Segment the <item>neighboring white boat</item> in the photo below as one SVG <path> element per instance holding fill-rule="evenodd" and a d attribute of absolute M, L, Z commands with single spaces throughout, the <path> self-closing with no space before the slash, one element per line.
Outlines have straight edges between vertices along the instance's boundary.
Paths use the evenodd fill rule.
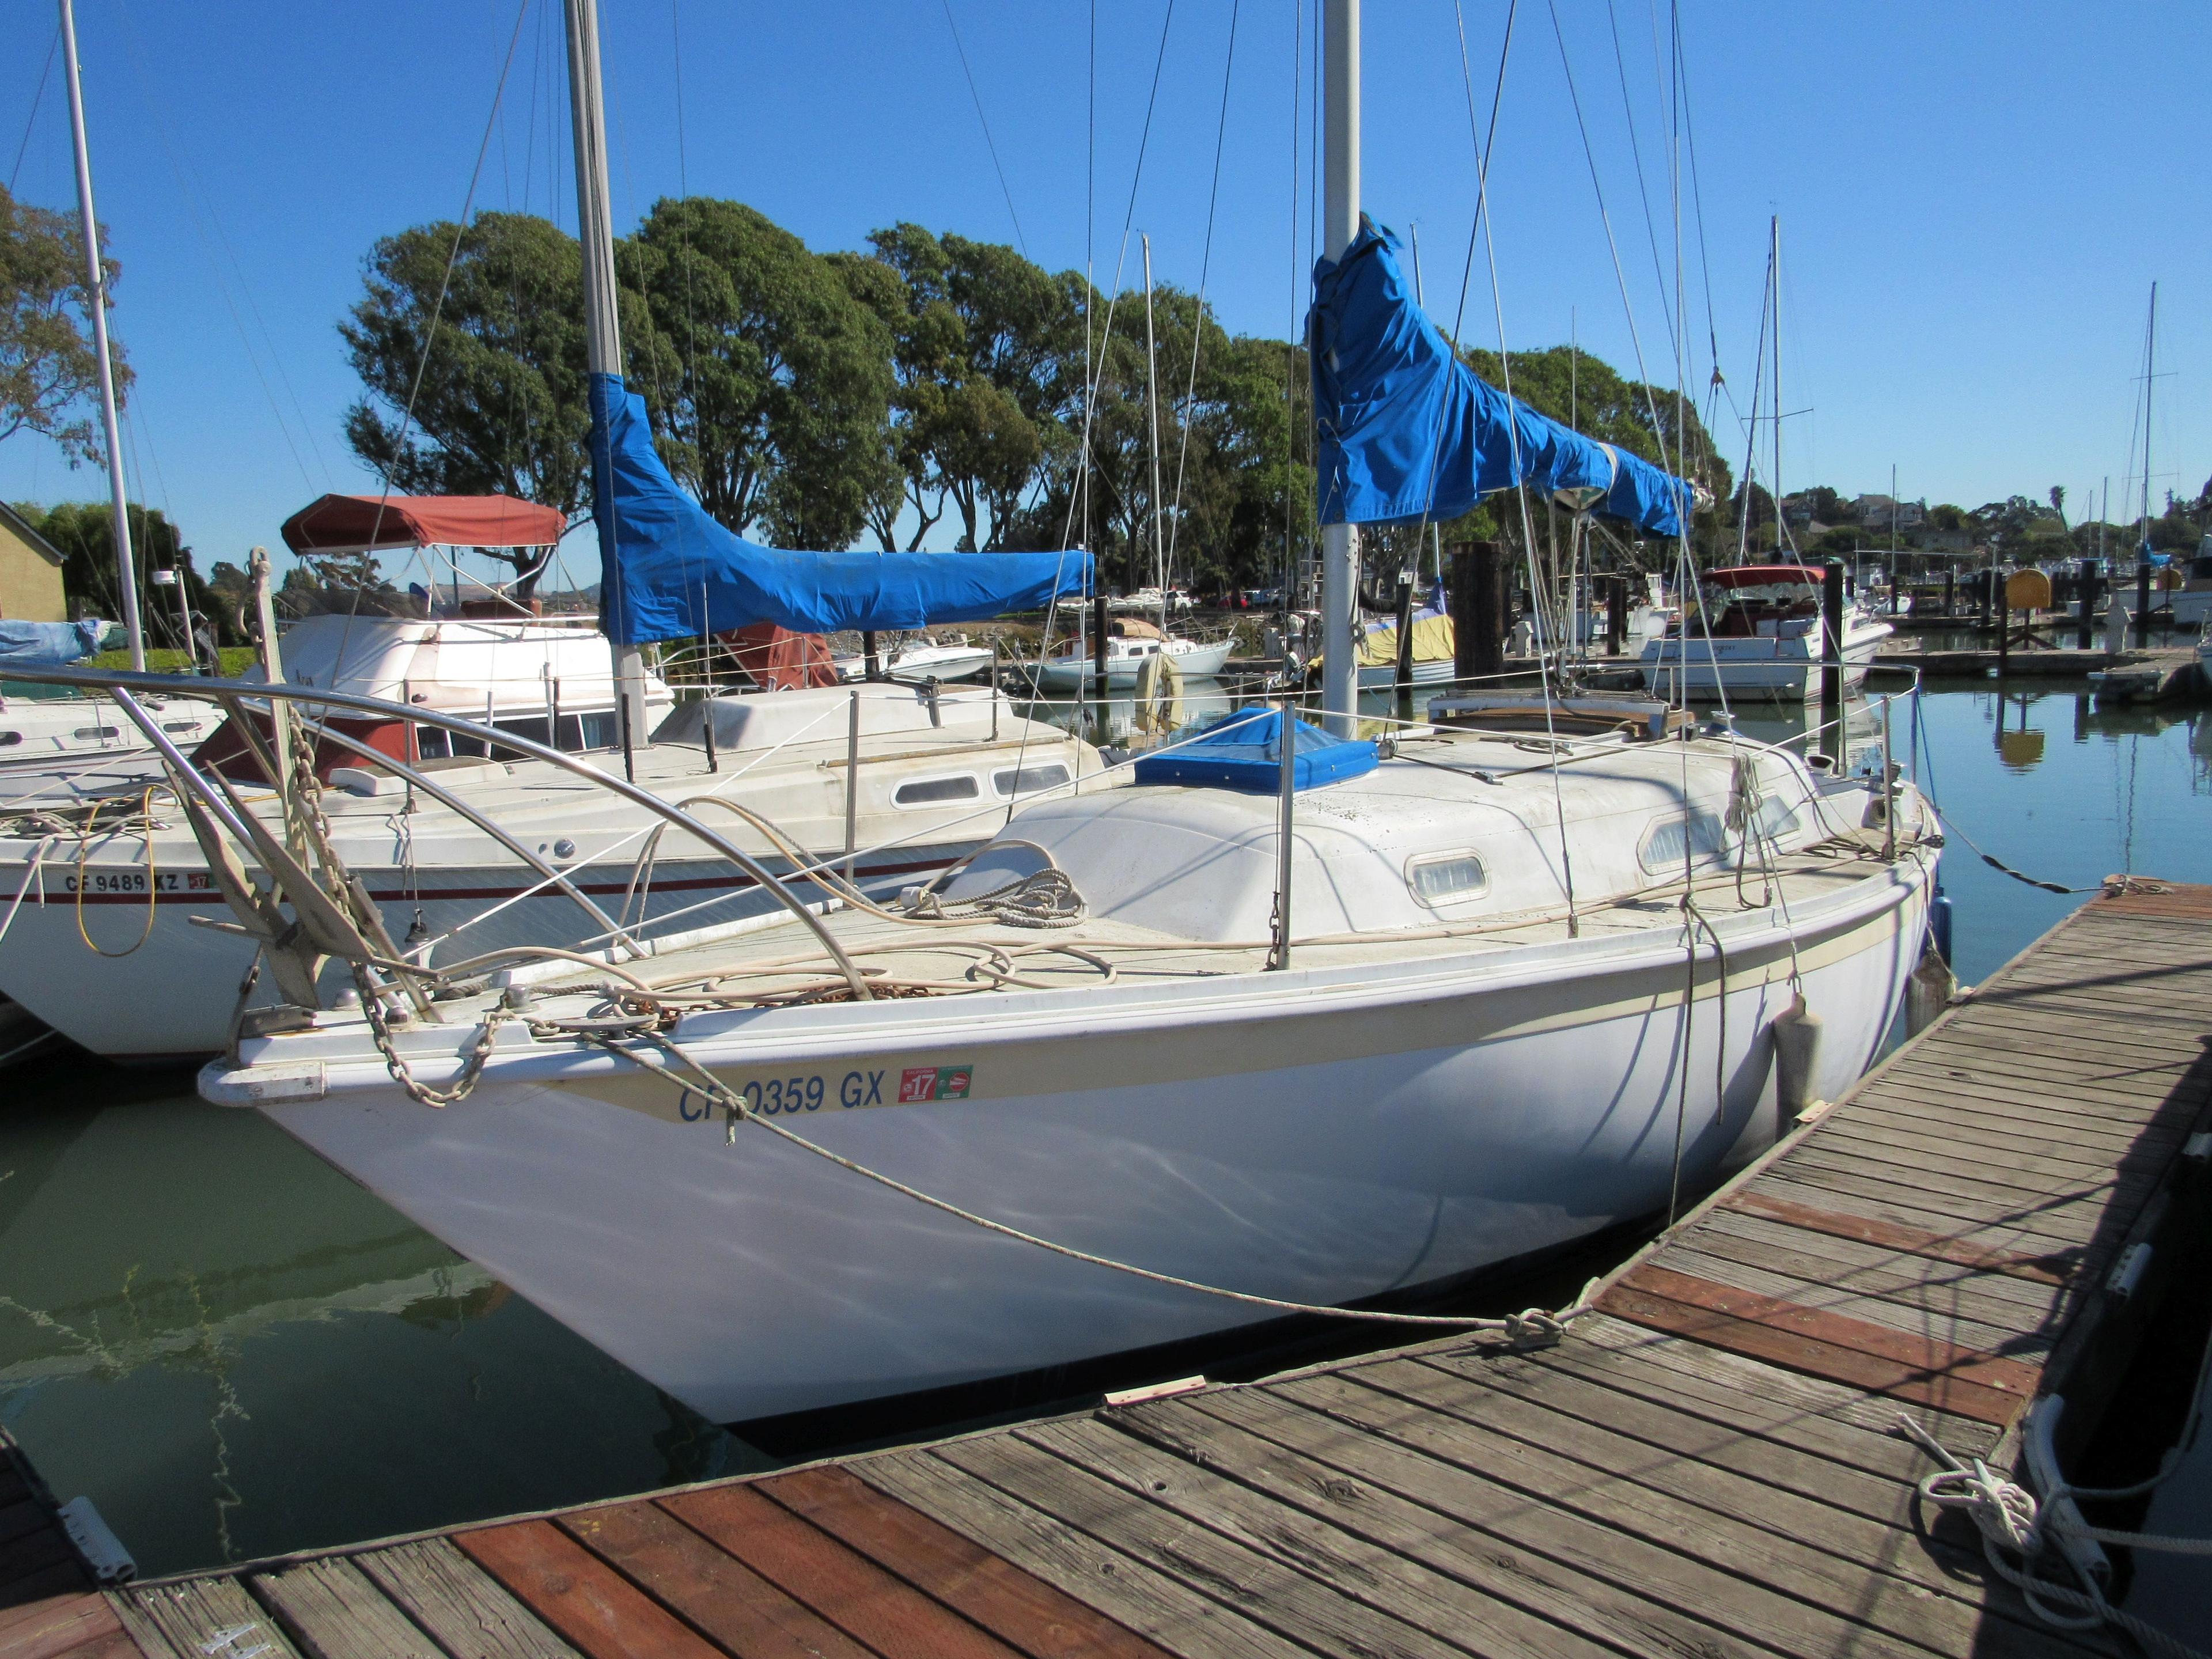
<path fill-rule="evenodd" d="M 894 680 L 957 682 L 987 672 L 997 659 L 992 648 L 960 642 L 937 642 L 924 636 L 909 641 L 884 657 L 884 672 Z M 865 679 L 868 667 L 865 656 L 854 655 L 834 659 L 839 678 L 848 683 Z"/>
<path fill-rule="evenodd" d="M 128 774 L 157 775 L 161 766 L 154 745 L 112 701 L 95 696 L 31 697 L 0 696 L 0 776 L 13 780 L 23 774 L 52 772 L 64 777 L 82 769 L 96 769 L 103 777 L 119 780 Z M 214 704 L 189 697 L 149 699 L 147 706 L 166 732 L 181 745 L 191 746 L 212 732 L 222 722 L 222 711 Z"/>
<path fill-rule="evenodd" d="M 1773 1031 L 1799 990 L 1825 1030 L 1797 1097 L 1836 1098 L 1879 1053 L 1923 946 L 1938 843 L 1935 818 L 1907 783 L 1891 795 L 1776 749 L 1607 705 L 1587 719 L 1563 705 L 1540 759 L 1517 730 L 1403 732 L 1392 758 L 1302 727 L 1288 905 L 1278 935 L 1280 715 L 1232 720 L 1205 743 L 1138 761 L 1133 786 L 1036 803 L 914 910 L 839 914 L 824 924 L 880 996 L 789 1006 L 846 982 L 798 927 L 728 938 L 642 963 L 635 995 L 593 969 L 549 958 L 390 1037 L 417 1085 L 446 1088 L 482 1053 L 474 1093 L 439 1111 L 404 1092 L 356 1010 L 318 1013 L 310 1030 L 246 1040 L 200 1077 L 210 1101 L 251 1106 L 659 1388 L 726 1422 L 1029 1372 L 1245 1326 L 1273 1312 L 1078 1261 L 976 1227 L 730 1116 L 729 1096 L 810 1143 L 965 1210 L 1107 1260 L 1233 1291 L 1326 1307 L 1429 1290 L 1649 1214 L 1762 1152 L 1780 1130 Z M 1050 907 L 1050 929 L 1021 926 L 1009 898 Z M 1511 724 L 1487 703 L 1443 718 Z"/>
<path fill-rule="evenodd" d="M 392 939 L 434 962 L 618 930 L 635 938 L 723 922 L 773 906 L 752 879 L 703 845 L 661 832 L 651 813 L 553 767 L 414 721 L 344 715 L 329 727 L 420 774 L 453 798 L 449 805 L 325 737 L 318 754 L 331 847 L 374 898 Z M 794 860 L 741 815 L 769 816 L 809 859 L 836 859 L 847 846 L 848 765 L 854 698 L 862 715 L 852 811 L 858 880 L 892 884 L 936 871 L 988 838 L 1013 800 L 1097 771 L 1096 750 L 1056 728 L 1018 718 L 994 693 L 887 686 L 756 693 L 677 705 L 634 757 L 636 782 L 656 795 L 715 813 L 714 825 L 781 873 Z M 132 798 L 109 801 L 73 836 L 56 836 L 52 815 L 0 810 L 0 893 L 27 892 L 0 942 L 0 990 L 93 1053 L 142 1058 L 206 1054 L 223 1047 L 240 1008 L 283 1000 L 265 976 L 249 999 L 240 988 L 257 953 L 252 939 L 200 924 L 229 917 L 222 894 L 190 826 L 168 812 L 149 824 Z M 545 682 L 500 666 L 566 649 L 566 639 L 482 639 L 464 625 L 470 660 L 490 677 L 496 726 L 544 743 Z M 619 773 L 605 642 L 578 635 L 599 671 L 599 711 L 561 712 L 562 748 L 595 750 L 598 763 Z M 235 779 L 248 810 L 277 823 L 276 798 L 240 739 L 225 729 L 202 746 L 196 762 Z M 501 713 L 496 687 L 512 683 L 539 699 L 534 713 Z M 392 653 L 362 652 L 356 667 L 382 676 L 405 646 L 395 639 Z M 410 706 L 428 708 L 447 694 L 410 677 Z M 462 680 L 452 713 L 466 714 L 484 682 Z M 485 823 L 533 853 L 541 867 L 523 866 Z M 709 710 L 717 746 L 710 771 L 704 741 Z M 413 662 L 448 641 L 420 641 Z M 341 971 L 323 989 L 338 995 L 347 981 Z"/>
<path fill-rule="evenodd" d="M 1106 641 L 1105 682 L 1109 689 L 1133 689 L 1146 659 L 1164 655 L 1186 679 L 1216 677 L 1226 664 L 1233 642 L 1227 639 L 1205 643 L 1177 635 L 1163 635 L 1150 624 L 1131 619 L 1112 624 L 1116 630 Z M 1091 642 L 1079 635 L 1035 669 L 1036 683 L 1048 689 L 1091 690 L 1097 685 L 1097 677 Z"/>
<path fill-rule="evenodd" d="M 2207 536 L 2187 562 L 2182 586 L 2175 589 L 2154 588 L 2150 597 L 2153 616 L 2178 628 L 2203 629 L 2212 615 L 2212 536 Z M 2115 570 L 2112 574 L 2113 596 L 2133 620 L 2136 606 L 2136 593 L 2132 571 Z"/>
<path fill-rule="evenodd" d="M 1802 566 L 1747 565 L 1719 568 L 1705 573 L 1703 610 L 1676 623 L 1663 637 L 1647 641 L 1639 657 L 1644 685 L 1657 696 L 1700 701 L 1739 696 L 1800 701 L 1820 695 L 1821 570 Z M 1862 685 L 1881 642 L 1896 630 L 1854 606 L 1846 609 L 1842 652 L 1846 690 Z"/>

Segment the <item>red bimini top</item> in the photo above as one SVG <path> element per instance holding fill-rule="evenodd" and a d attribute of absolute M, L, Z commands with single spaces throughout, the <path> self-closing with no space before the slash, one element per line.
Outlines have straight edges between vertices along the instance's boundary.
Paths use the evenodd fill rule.
<path fill-rule="evenodd" d="M 1815 568 L 1784 565 L 1747 565 L 1716 568 L 1704 574 L 1703 581 L 1721 588 L 1759 587 L 1801 583 L 1819 587 L 1825 580 L 1825 571 Z"/>
<path fill-rule="evenodd" d="M 558 509 L 501 495 L 469 496 L 348 495 L 333 494 L 322 496 L 288 519 L 282 526 L 282 539 L 293 552 L 308 555 L 339 555 L 439 544 L 469 547 L 547 546 L 558 542 L 568 526 L 565 517 Z"/>

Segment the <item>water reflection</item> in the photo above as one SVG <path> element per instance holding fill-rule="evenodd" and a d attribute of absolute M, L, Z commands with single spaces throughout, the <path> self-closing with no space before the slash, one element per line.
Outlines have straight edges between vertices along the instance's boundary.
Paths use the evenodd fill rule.
<path fill-rule="evenodd" d="M 75 1060 L 13 1086 L 0 1131 L 0 1412 L 62 1498 L 88 1493 L 149 1573 L 636 1490 L 741 1466 L 743 1449 L 413 1227 L 259 1118 L 167 1094 L 100 1106 L 76 1103 L 83 1096 L 173 1090 L 188 1079 L 121 1076 Z"/>

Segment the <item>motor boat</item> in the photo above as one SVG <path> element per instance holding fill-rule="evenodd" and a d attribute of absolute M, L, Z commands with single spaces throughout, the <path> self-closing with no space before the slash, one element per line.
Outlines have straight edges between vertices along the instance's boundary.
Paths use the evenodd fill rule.
<path fill-rule="evenodd" d="M 969 645 L 963 639 L 939 641 L 921 635 L 903 642 L 881 659 L 882 670 L 890 679 L 909 682 L 930 680 L 950 683 L 969 679 L 988 672 L 998 658 L 990 647 Z M 848 683 L 866 678 L 869 666 L 864 655 L 851 655 L 833 659 L 839 678 Z"/>
<path fill-rule="evenodd" d="M 1216 677 L 1226 664 L 1233 644 L 1228 638 L 1206 643 L 1161 631 L 1156 625 L 1133 617 L 1113 620 L 1104 646 L 1105 686 L 1113 690 L 1133 690 L 1146 660 L 1157 657 L 1167 658 L 1183 678 L 1195 679 Z M 1080 633 L 1034 668 L 1036 680 L 1042 688 L 1096 692 L 1099 684 L 1092 643 Z"/>
<path fill-rule="evenodd" d="M 2194 555 L 2186 560 L 2179 587 L 2154 585 L 2150 597 L 2154 617 L 2177 628 L 2203 629 L 2212 615 L 2212 535 L 2205 538 Z M 2115 601 L 2123 606 L 2132 621 L 2136 607 L 2136 590 L 2128 573 L 2116 571 L 2112 589 Z"/>
<path fill-rule="evenodd" d="M 1837 1097 L 1879 1054 L 1923 945 L 1940 834 L 1910 783 L 1807 761 L 1647 700 L 1561 701 L 1536 723 L 1484 700 L 1443 701 L 1383 751 L 1261 710 L 1243 710 L 1133 763 L 1124 787 L 1056 791 L 1020 809 L 974 857 L 893 903 L 813 911 L 628 965 L 518 955 L 498 977 L 428 986 L 440 1021 L 398 1020 L 387 1003 L 318 1012 L 302 1029 L 246 1037 L 199 1079 L 210 1101 L 255 1109 L 447 1243 L 694 1410 L 730 1422 L 1025 1374 L 1240 1328 L 1279 1312 L 1411 1297 L 1650 1214 L 1759 1155 L 1810 1099 Z M 1824 1024 L 1809 1070 L 1784 1077 L 1774 1033 L 1810 1008 Z M 1194 1286 L 1276 1299 L 1258 1308 Z"/>
<path fill-rule="evenodd" d="M 1717 568 L 1704 574 L 1701 605 L 1670 627 L 1664 636 L 1646 641 L 1639 659 L 1644 684 L 1658 696 L 1701 701 L 1741 696 L 1801 701 L 1820 693 L 1821 588 L 1826 573 L 1808 566 L 1744 565 Z M 1881 641 L 1894 634 L 1893 627 L 1853 605 L 1846 608 L 1841 650 L 1846 689 L 1862 685 Z"/>

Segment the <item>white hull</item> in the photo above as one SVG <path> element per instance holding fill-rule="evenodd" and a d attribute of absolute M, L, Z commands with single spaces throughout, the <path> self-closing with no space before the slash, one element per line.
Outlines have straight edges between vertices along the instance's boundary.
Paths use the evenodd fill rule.
<path fill-rule="evenodd" d="M 2169 620 L 2176 627 L 2202 629 L 2212 613 L 2212 588 L 2185 589 L 2171 592 L 2154 592 L 2151 598 L 2154 617 L 2161 623 Z M 2130 618 L 2136 613 L 2136 592 L 2132 583 L 2124 580 L 2117 595 Z"/>
<path fill-rule="evenodd" d="M 678 1036 L 733 1087 L 760 1078 L 823 1079 L 820 1108 L 799 1110 L 795 1128 L 824 1146 L 950 1200 L 1073 1246 L 1200 1281 L 1305 1302 L 1340 1304 L 1447 1279 L 1556 1246 L 1665 1206 L 1674 1145 L 1684 956 L 1679 938 L 1656 933 L 1286 973 L 1041 994 L 981 1020 L 963 1006 L 896 1001 L 847 1007 L 834 1025 L 800 1009 L 696 1017 Z M 399 1097 L 362 1060 L 331 1067 L 325 1099 L 265 1108 L 286 1130 L 626 1364 L 708 1417 L 727 1422 L 1014 1374 L 1231 1328 L 1268 1313 L 1055 1256 L 933 1212 L 748 1127 L 729 1146 L 720 1121 L 663 1078 L 567 1054 L 495 1066 L 473 1097 L 439 1113 Z M 1687 1054 L 1685 1185 L 1756 1155 L 1777 1133 L 1770 1022 L 1789 1001 L 1790 949 L 1775 911 L 1721 920 L 1730 970 L 1723 1020 L 1706 954 Z M 1812 1093 L 1832 1099 L 1875 1057 L 1922 946 L 1929 860 L 1795 909 L 1806 996 L 1826 1024 Z M 914 1065 L 967 1067 L 971 1098 L 868 1110 Z"/>
<path fill-rule="evenodd" d="M 86 848 L 26 821 L 0 847 L 0 916 L 27 882 L 27 894 L 0 938 L 0 992 L 93 1053 L 135 1059 L 204 1054 L 225 1048 L 243 979 L 255 956 L 252 940 L 203 924 L 233 920 L 180 814 L 168 814 L 149 846 L 139 830 L 112 828 L 136 793 L 100 823 Z M 945 693 L 934 725 L 914 691 L 884 686 L 860 692 L 866 720 L 855 817 L 858 876 L 895 890 L 985 842 L 1004 823 L 1014 771 L 1025 770 L 1024 795 L 1096 766 L 1095 757 L 1057 730 L 997 717 L 995 693 Z M 524 943 L 570 945 L 603 930 L 572 898 L 456 815 L 428 800 L 409 805 L 395 779 L 389 793 L 365 797 L 333 788 L 322 797 L 335 848 L 377 901 L 390 936 L 404 951 L 432 938 L 434 967 Z M 593 786 L 532 761 L 428 773 L 561 872 L 616 922 L 690 930 L 767 911 L 774 900 L 731 866 L 675 831 L 652 837 L 656 818 Z M 724 749 L 712 774 L 701 747 L 659 742 L 636 753 L 639 783 L 678 805 L 713 796 L 767 816 L 818 859 L 843 850 L 848 690 L 769 693 L 715 705 L 774 726 L 763 736 Z M 789 864 L 730 814 L 697 809 L 779 873 Z M 897 799 L 903 787 L 962 777 L 966 793 L 918 805 Z M 325 1001 L 351 981 L 334 968 L 319 982 Z M 247 790 L 258 811 L 274 812 L 267 790 Z M 264 975 L 251 1001 L 280 1000 Z"/>
<path fill-rule="evenodd" d="M 1095 665 L 1090 655 L 1077 659 L 1061 656 L 1049 659 L 1036 672 L 1039 684 L 1054 690 L 1093 690 L 1097 684 Z M 1181 651 L 1171 647 L 1164 653 L 1187 679 L 1216 677 L 1226 664 L 1232 642 L 1223 641 Z M 1149 659 L 1150 653 L 1109 656 L 1106 666 L 1106 685 L 1114 690 L 1134 687 L 1142 664 Z"/>
<path fill-rule="evenodd" d="M 1644 646 L 1639 663 L 1645 688 L 1663 697 L 1711 702 L 1723 695 L 1802 701 L 1820 696 L 1820 672 L 1809 635 L 1759 635 L 1706 639 L 1701 635 L 1652 640 Z M 1844 676 L 1847 691 L 1863 685 L 1881 641 L 1895 632 L 1887 623 L 1853 623 L 1846 630 Z"/>
<path fill-rule="evenodd" d="M 18 910 L 0 951 L 0 991 L 60 1033 L 94 1054 L 143 1060 L 204 1055 L 224 1046 L 243 979 L 256 957 L 252 941 L 204 924 L 234 919 L 197 864 L 169 872 L 149 923 L 145 894 L 88 895 L 81 914 L 73 893 L 74 865 L 47 866 L 43 903 L 37 885 Z M 419 870 L 411 892 L 398 871 L 376 872 L 368 884 L 392 939 L 403 941 L 419 919 L 434 937 L 504 906 L 433 953 L 434 964 L 507 947 L 580 938 L 591 923 L 570 898 L 556 890 L 519 897 L 534 882 L 509 858 L 497 863 Z M 666 927 L 688 931 L 779 909 L 774 896 L 720 860 L 660 860 L 643 905 L 631 908 L 630 924 L 641 929 L 684 911 Z M 987 841 L 999 820 L 992 818 L 962 838 L 934 837 L 858 861 L 856 877 L 877 891 L 922 879 Z M 628 865 L 615 872 L 579 872 L 578 885 L 611 915 L 621 918 Z M 325 969 L 319 983 L 326 1002 L 352 985 L 340 964 Z M 5 914 L 21 872 L 9 872 L 0 892 L 0 914 Z M 275 1000 L 265 978 L 251 1001 L 258 1006 Z M 777 874 L 788 869 L 784 859 L 763 859 Z M 81 917 L 85 933 L 105 955 L 88 949 L 78 929 Z"/>
<path fill-rule="evenodd" d="M 938 680 L 946 682 L 963 680 L 988 672 L 995 659 L 994 653 L 986 647 L 932 647 L 914 648 L 896 654 L 887 661 L 884 672 L 893 679 L 906 681 Z M 858 656 L 836 659 L 834 664 L 842 679 L 848 683 L 866 679 L 866 659 Z"/>

